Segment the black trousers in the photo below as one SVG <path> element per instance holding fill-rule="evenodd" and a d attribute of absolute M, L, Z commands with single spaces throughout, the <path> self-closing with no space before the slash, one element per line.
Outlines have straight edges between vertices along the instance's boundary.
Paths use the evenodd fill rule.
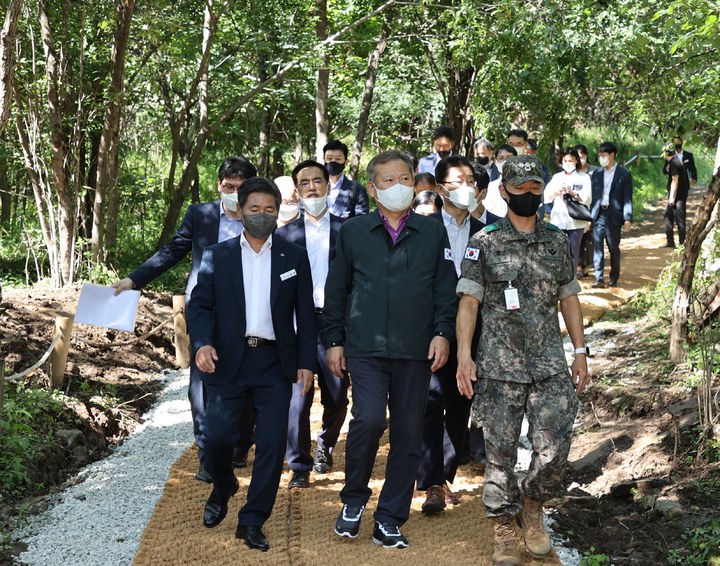
<path fill-rule="evenodd" d="M 318 384 L 321 390 L 321 402 L 323 407 L 322 422 L 322 429 L 318 435 L 317 445 L 331 454 L 336 444 L 347 413 L 349 379 L 345 377 L 338 377 L 333 374 L 326 362 L 326 349 L 322 344 L 318 335 L 317 352 L 318 356 Z M 289 413 L 286 458 L 290 469 L 297 472 L 308 472 L 313 468 L 314 459 L 311 453 L 310 415 L 314 394 L 314 385 L 305 396 L 301 396 L 302 387 L 296 383 L 293 388 Z"/>
<path fill-rule="evenodd" d="M 386 412 L 389 408 L 390 446 L 385 473 L 385 479 L 374 516 L 375 520 L 400 526 L 407 521 L 421 457 L 422 431 L 429 384 L 431 363 L 426 360 L 404 360 L 384 358 L 348 358 L 348 369 L 351 376 L 353 397 L 352 416 L 347 437 L 345 467 L 345 484 L 340 494 L 342 502 L 351 506 L 366 505 L 372 493 L 369 484 L 381 437 L 387 427 Z"/>
<path fill-rule="evenodd" d="M 606 212 L 602 210 L 597 219 L 593 224 L 594 262 L 595 277 L 596 281 L 604 280 L 604 266 L 605 262 L 604 249 L 605 242 L 607 242 L 610 258 L 611 269 L 610 270 L 610 281 L 615 282 L 619 279 L 620 273 L 620 251 L 621 225 L 617 225 L 608 221 Z"/>
<path fill-rule="evenodd" d="M 205 467 L 213 479 L 213 490 L 222 498 L 226 498 L 236 481 L 231 463 L 233 448 L 240 440 L 239 424 L 246 404 L 251 402 L 256 416 L 256 447 L 254 464 L 246 503 L 239 512 L 239 523 L 248 526 L 262 526 L 270 515 L 275 501 L 281 475 L 287 435 L 287 422 L 292 384 L 284 374 L 276 346 L 246 348 L 240 368 L 236 376 L 227 383 L 207 385 L 208 402 L 205 418 Z"/>
<path fill-rule="evenodd" d="M 679 244 L 683 245 L 685 240 L 686 232 L 686 203 L 684 199 L 676 200 L 674 207 L 667 205 L 664 214 L 664 220 L 667 245 L 674 246 L 674 234 L 673 236 L 674 223 L 677 227 Z"/>
<path fill-rule="evenodd" d="M 423 491 L 432 486 L 442 485 L 447 481 L 452 483 L 457 470 L 459 458 L 464 446 L 467 435 L 471 401 L 459 393 L 456 380 L 457 356 L 454 347 L 446 364 L 431 376 L 424 420 L 422 446 L 422 457 L 417 477 L 417 489 Z"/>

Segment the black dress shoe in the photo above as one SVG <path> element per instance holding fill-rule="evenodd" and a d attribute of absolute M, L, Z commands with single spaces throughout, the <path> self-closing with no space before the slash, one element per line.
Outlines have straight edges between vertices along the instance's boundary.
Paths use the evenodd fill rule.
<path fill-rule="evenodd" d="M 618 286 L 618 282 L 615 280 L 611 280 L 609 283 L 609 287 L 614 288 Z"/>
<path fill-rule="evenodd" d="M 599 280 L 597 281 L 590 286 L 593 288 L 606 288 L 607 284 L 603 281 L 605 280 Z"/>
<path fill-rule="evenodd" d="M 310 472 L 300 472 L 294 471 L 287 487 L 291 489 L 296 488 L 305 488 L 309 487 L 310 482 L 309 480 L 310 476 Z"/>
<path fill-rule="evenodd" d="M 214 489 L 207 501 L 204 510 L 203 523 L 206 528 L 212 528 L 220 524 L 226 516 L 228 511 L 228 502 L 229 498 L 235 495 L 239 488 L 239 483 L 237 479 L 235 484 L 231 489 L 230 493 L 224 500 L 218 495 Z"/>
<path fill-rule="evenodd" d="M 239 524 L 236 530 L 236 538 L 242 540 L 252 549 L 256 549 L 264 552 L 268 551 L 270 546 L 268 540 L 262 531 L 261 527 L 245 526 Z"/>
<path fill-rule="evenodd" d="M 212 479 L 209 473 L 205 469 L 203 464 L 201 461 L 198 471 L 195 476 L 195 479 L 207 483 L 212 483 Z"/>

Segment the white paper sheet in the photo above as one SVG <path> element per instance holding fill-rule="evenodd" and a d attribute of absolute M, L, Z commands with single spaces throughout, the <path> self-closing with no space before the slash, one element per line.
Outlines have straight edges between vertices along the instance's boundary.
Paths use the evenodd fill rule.
<path fill-rule="evenodd" d="M 77 306 L 75 315 L 74 322 L 132 332 L 135 325 L 140 295 L 140 291 L 132 290 L 127 290 L 114 297 L 115 288 L 91 284 L 83 284 Z"/>

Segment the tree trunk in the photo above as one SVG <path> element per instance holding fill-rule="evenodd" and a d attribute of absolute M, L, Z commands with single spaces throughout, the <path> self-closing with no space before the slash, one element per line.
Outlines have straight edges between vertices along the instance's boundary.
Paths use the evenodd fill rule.
<path fill-rule="evenodd" d="M 473 67 L 462 67 L 453 66 L 453 61 L 447 61 L 448 69 L 448 85 L 446 115 L 446 124 L 452 128 L 455 136 L 455 144 L 461 154 L 464 153 L 465 145 L 463 138 L 466 131 L 466 108 L 467 102 L 471 94 L 472 80 L 475 75 L 475 71 Z"/>
<path fill-rule="evenodd" d="M 0 158 L 0 227 L 4 228 L 9 224 L 11 217 L 11 200 L 10 188 L 8 180 L 6 162 L 5 158 Z"/>
<path fill-rule="evenodd" d="M 392 12 L 389 12 L 384 19 L 380 38 L 375 48 L 370 54 L 367 69 L 361 109 L 359 116 L 355 140 L 353 144 L 349 170 L 349 176 L 356 180 L 366 134 L 372 103 L 376 78 L 380 60 L 387 46 L 390 30 L 389 22 Z"/>
<path fill-rule="evenodd" d="M 328 105 L 329 83 L 330 70 L 329 69 L 329 58 L 326 50 L 323 50 L 321 60 L 321 66 L 318 71 L 318 75 L 316 91 L 315 120 L 316 124 L 316 160 L 321 163 L 324 161 L 323 148 L 328 143 Z M 316 15 L 317 19 L 316 28 L 316 33 L 320 44 L 327 39 L 327 0 L 316 0 Z"/>
<path fill-rule="evenodd" d="M 684 362 L 686 358 L 685 347 L 688 335 L 688 317 L 692 287 L 697 261 L 700 255 L 703 242 L 716 223 L 711 218 L 720 198 L 720 170 L 718 170 L 713 177 L 693 220 L 687 232 L 680 268 L 679 276 L 672 309 L 672 318 L 669 351 L 671 361 L 676 364 Z"/>
<path fill-rule="evenodd" d="M 135 0 L 116 0 L 117 20 L 114 41 L 110 57 L 111 79 L 108 91 L 98 157 L 96 188 L 93 209 L 93 223 L 91 249 L 92 258 L 95 263 L 101 263 L 106 260 L 107 250 L 115 247 L 117 239 L 118 198 L 117 193 L 117 159 L 119 147 L 119 135 L 121 114 L 123 106 L 125 59 Z M 107 199 L 107 225 L 104 213 Z"/>
<path fill-rule="evenodd" d="M 0 139 L 3 136 L 10 114 L 13 90 L 13 80 L 15 71 L 16 53 L 15 41 L 17 33 L 17 24 L 22 6 L 22 0 L 10 0 L 6 13 L 4 25 L 0 34 Z"/>
<path fill-rule="evenodd" d="M 60 92 L 60 86 L 64 84 L 63 67 L 57 59 L 45 0 L 39 0 L 40 29 L 45 55 L 45 69 L 47 85 L 48 110 L 50 126 L 51 165 L 54 189 L 59 205 L 58 239 L 60 279 L 53 282 L 57 287 L 72 284 L 74 276 L 74 244 L 76 233 L 76 200 L 72 185 L 69 181 L 67 158 L 66 136 L 63 125 Z"/>

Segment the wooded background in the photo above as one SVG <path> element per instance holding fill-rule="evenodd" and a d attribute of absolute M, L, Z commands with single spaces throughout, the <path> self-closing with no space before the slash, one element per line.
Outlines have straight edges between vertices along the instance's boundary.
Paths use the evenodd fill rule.
<path fill-rule="evenodd" d="M 287 173 L 300 159 L 315 157 L 329 138 L 342 138 L 352 149 L 350 176 L 363 177 L 360 164 L 378 151 L 395 147 L 422 155 L 430 150 L 432 129 L 445 123 L 454 129 L 461 154 L 480 136 L 501 142 L 509 126 L 522 126 L 539 139 L 543 159 L 551 165 L 555 148 L 562 147 L 580 126 L 619 143 L 621 156 L 628 157 L 633 142 L 644 137 L 662 143 L 678 132 L 697 147 L 715 147 L 720 109 L 720 24 L 715 0 L 688 0 L 660 3 L 644 0 L 594 1 L 529 0 L 404 2 L 303 0 L 152 0 L 4 0 L 5 20 L 0 43 L 0 257 L 6 265 L 0 272 L 18 272 L 17 258 L 24 258 L 27 280 L 48 278 L 57 288 L 131 266 L 171 237 L 188 202 L 213 198 L 217 166 L 227 155 L 242 154 L 257 164 L 260 174 L 272 177 Z"/>

